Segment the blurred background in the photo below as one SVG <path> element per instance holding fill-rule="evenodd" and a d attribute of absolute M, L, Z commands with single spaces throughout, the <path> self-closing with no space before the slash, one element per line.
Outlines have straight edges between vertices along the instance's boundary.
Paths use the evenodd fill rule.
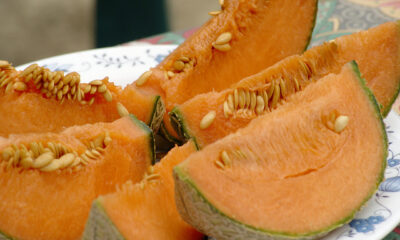
<path fill-rule="evenodd" d="M 209 18 L 207 12 L 219 9 L 218 0 L 79 0 L 61 1 L 57 0 L 0 0 L 0 59 L 5 59 L 16 65 L 56 55 L 93 48 L 111 46 L 169 31 L 180 31 L 199 26 Z"/>

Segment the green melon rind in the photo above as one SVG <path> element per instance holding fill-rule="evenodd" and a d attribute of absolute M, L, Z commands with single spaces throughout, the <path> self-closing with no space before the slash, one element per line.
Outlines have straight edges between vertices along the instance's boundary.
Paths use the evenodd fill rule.
<path fill-rule="evenodd" d="M 166 139 L 166 140 L 175 144 L 181 145 L 183 144 L 183 140 L 182 142 L 181 140 L 176 138 L 170 134 L 168 130 L 166 128 L 163 122 L 162 122 L 159 130 L 159 134 Z"/>
<path fill-rule="evenodd" d="M 190 132 L 186 126 L 185 120 L 183 115 L 179 108 L 179 106 L 177 106 L 173 108 L 171 112 L 169 112 L 171 124 L 177 133 L 179 137 L 185 141 L 187 141 L 191 138 L 199 150 L 199 146 L 195 136 L 192 134 Z"/>
<path fill-rule="evenodd" d="M 12 240 L 16 238 L 13 238 L 10 236 L 1 231 L 0 232 L 0 240 Z"/>
<path fill-rule="evenodd" d="M 92 206 L 87 223 L 86 224 L 82 239 L 83 240 L 96 240 L 98 239 L 123 240 L 125 239 L 110 219 L 102 205 L 99 198 L 93 202 Z"/>
<path fill-rule="evenodd" d="M 400 90 L 400 76 L 398 76 L 398 83 L 399 83 L 394 94 L 391 99 L 388 105 L 384 107 L 382 107 L 381 112 L 384 118 L 385 117 L 389 114 L 389 113 L 393 104 L 397 98 L 399 94 Z M 397 26 L 397 30 L 398 30 L 400 36 L 400 20 L 399 20 L 397 21 L 396 22 Z M 400 51 L 399 49 L 398 56 L 400 59 Z M 398 44 L 400 47 L 400 42 Z"/>
<path fill-rule="evenodd" d="M 156 158 L 155 150 L 156 148 L 155 144 L 155 140 L 153 132 L 148 125 L 136 118 L 137 117 L 132 114 L 129 114 L 130 119 L 134 122 L 134 124 L 143 130 L 148 134 L 149 140 L 149 144 L 150 148 L 149 151 L 150 156 L 149 156 L 151 160 L 151 164 L 155 164 Z"/>
<path fill-rule="evenodd" d="M 165 105 L 161 97 L 159 96 L 155 96 L 152 113 L 151 112 L 151 117 L 148 123 L 148 126 L 152 129 L 154 133 L 157 133 L 159 129 L 163 119 L 163 117 L 166 111 Z"/>
<path fill-rule="evenodd" d="M 315 10 L 313 16 L 314 16 L 312 25 L 311 27 L 309 36 L 306 42 L 306 44 L 303 50 L 303 52 L 307 50 L 310 43 L 312 39 L 313 33 L 313 31 L 316 25 L 317 20 L 318 6 L 318 0 L 316 0 L 315 3 Z"/>
<path fill-rule="evenodd" d="M 297 234 L 260 229 L 240 222 L 230 217 L 226 214 L 217 209 L 206 199 L 204 195 L 186 173 L 182 167 L 185 163 L 180 164 L 174 168 L 175 193 L 178 210 L 183 219 L 200 231 L 210 235 L 220 240 L 229 239 L 281 239 L 314 239 L 325 235 L 334 229 L 348 223 L 361 208 L 372 196 L 378 188 L 384 177 L 384 171 L 386 167 L 386 160 L 388 152 L 388 141 L 383 121 L 378 104 L 372 92 L 366 85 L 365 80 L 361 78 L 360 72 L 356 63 L 353 60 L 349 65 L 353 70 L 358 81 L 361 87 L 368 98 L 371 104 L 376 116 L 379 120 L 381 127 L 383 146 L 383 154 L 381 171 L 375 186 L 371 190 L 367 197 L 362 201 L 359 207 L 355 209 L 352 213 L 335 223 L 331 226 L 319 231 L 310 232 L 305 234 Z"/>

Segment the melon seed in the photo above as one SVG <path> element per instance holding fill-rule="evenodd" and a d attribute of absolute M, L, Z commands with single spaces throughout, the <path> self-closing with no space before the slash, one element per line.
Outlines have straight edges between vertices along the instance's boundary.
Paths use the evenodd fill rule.
<path fill-rule="evenodd" d="M 60 165 L 60 169 L 62 169 L 71 165 L 74 161 L 76 156 L 74 155 L 76 154 L 70 153 L 66 153 L 68 154 L 64 154 L 61 158 L 60 156 L 59 160 L 61 164 Z"/>
<path fill-rule="evenodd" d="M 281 94 L 281 95 L 284 99 L 286 95 L 286 86 L 285 81 L 281 78 L 279 83 Z"/>
<path fill-rule="evenodd" d="M 214 48 L 220 51 L 225 52 L 229 51 L 231 48 L 230 44 L 228 43 L 220 45 L 218 44 L 212 43 L 214 44 L 212 44 Z"/>
<path fill-rule="evenodd" d="M 37 64 L 32 64 L 25 69 L 23 71 L 19 76 L 21 77 L 25 77 L 26 76 L 35 70 L 38 66 Z"/>
<path fill-rule="evenodd" d="M 173 64 L 173 68 L 177 71 L 182 71 L 184 69 L 185 65 L 185 63 L 183 61 L 179 60 L 175 61 Z"/>
<path fill-rule="evenodd" d="M 219 45 L 221 45 L 226 44 L 230 42 L 232 38 L 232 34 L 229 32 L 225 32 L 218 36 L 218 37 L 214 43 L 214 44 Z"/>
<path fill-rule="evenodd" d="M 256 106 L 257 96 L 255 92 L 251 92 L 250 101 L 250 109 L 253 110 L 254 110 Z"/>
<path fill-rule="evenodd" d="M 0 60 L 0 68 L 7 68 L 11 66 L 11 65 L 8 61 L 2 60 Z"/>
<path fill-rule="evenodd" d="M 214 120 L 216 116 L 216 112 L 215 111 L 211 111 L 205 115 L 202 119 L 200 123 L 200 129 L 205 129 L 209 127 L 212 123 Z"/>
<path fill-rule="evenodd" d="M 217 11 L 211 11 L 207 13 L 211 16 L 216 16 L 220 14 L 222 12 L 219 10 Z"/>
<path fill-rule="evenodd" d="M 54 154 L 51 152 L 46 152 L 40 155 L 40 156 L 36 158 L 32 165 L 33 168 L 41 168 L 47 166 L 54 158 Z"/>
<path fill-rule="evenodd" d="M 20 163 L 23 168 L 29 168 L 33 165 L 33 161 L 32 157 L 28 157 L 21 159 Z"/>
<path fill-rule="evenodd" d="M 340 132 L 344 130 L 348 123 L 349 119 L 349 117 L 347 116 L 342 115 L 338 117 L 337 117 L 335 121 L 334 128 L 335 132 L 339 133 Z"/>
<path fill-rule="evenodd" d="M 100 86 L 104 83 L 100 80 L 94 80 L 92 81 L 88 84 L 96 86 Z"/>
<path fill-rule="evenodd" d="M 295 91 L 299 91 L 300 89 L 300 87 L 298 82 L 296 78 L 294 78 L 295 87 Z"/>
<path fill-rule="evenodd" d="M 275 84 L 275 88 L 272 99 L 271 104 L 271 108 L 275 108 L 277 105 L 278 101 L 280 98 L 280 89 L 279 84 Z"/>
<path fill-rule="evenodd" d="M 219 0 L 220 7 L 221 6 L 225 5 L 224 4 L 224 0 Z"/>
<path fill-rule="evenodd" d="M 224 112 L 225 119 L 226 118 L 230 117 L 228 116 L 231 115 L 233 114 L 232 110 L 229 106 L 228 102 L 226 101 L 225 101 L 223 106 Z"/>
<path fill-rule="evenodd" d="M 225 166 L 229 166 L 231 165 L 231 161 L 226 151 L 222 151 L 221 154 L 221 158 Z"/>
<path fill-rule="evenodd" d="M 118 114 L 121 116 L 119 117 L 124 117 L 129 115 L 129 112 L 124 105 L 119 102 L 117 104 L 117 108 Z"/>
<path fill-rule="evenodd" d="M 19 91 L 25 91 L 27 89 L 27 85 L 23 82 L 15 82 L 13 86 L 14 90 Z"/>
<path fill-rule="evenodd" d="M 222 169 L 226 168 L 225 167 L 223 163 L 219 160 L 216 160 L 214 163 L 219 167 Z"/>
<path fill-rule="evenodd" d="M 273 93 L 275 89 L 275 81 L 271 81 L 270 86 L 269 86 L 267 94 L 268 94 L 268 98 L 271 99 L 273 97 Z"/>
<path fill-rule="evenodd" d="M 40 167 L 40 171 L 47 172 L 51 172 L 56 170 L 60 168 L 61 164 L 62 163 L 58 160 L 60 159 L 56 159 L 52 161 L 52 162 L 45 166 L 41 168 Z"/>
<path fill-rule="evenodd" d="M 240 89 L 239 92 L 239 108 L 242 109 L 244 108 L 245 102 L 245 95 L 244 90 Z"/>
<path fill-rule="evenodd" d="M 98 93 L 99 92 L 100 93 L 104 93 L 107 89 L 106 85 L 104 84 L 100 86 L 97 88 Z M 75 90 L 74 91 L 75 87 L 75 86 L 71 89 L 71 93 L 74 94 Z M 137 81 L 136 84 L 137 85 L 138 85 Z"/>
<path fill-rule="evenodd" d="M 112 96 L 111 92 L 107 89 L 103 94 L 104 97 L 107 102 L 111 102 L 112 100 Z"/>
<path fill-rule="evenodd" d="M 136 86 L 141 86 L 146 83 L 146 82 L 151 75 L 152 73 L 152 71 L 150 70 L 145 72 L 136 80 L 135 84 L 136 82 Z"/>
<path fill-rule="evenodd" d="M 256 101 L 256 114 L 259 115 L 263 113 L 264 109 L 265 106 L 263 97 L 259 96 L 257 96 Z"/>
<path fill-rule="evenodd" d="M 238 91 L 236 88 L 234 91 L 234 109 L 236 110 L 238 107 L 239 99 L 238 95 Z"/>
<path fill-rule="evenodd" d="M 167 71 L 167 75 L 170 79 L 171 78 L 175 75 L 174 72 L 170 71 Z"/>
<path fill-rule="evenodd" d="M 235 105 L 233 100 L 233 96 L 234 95 L 230 94 L 228 96 L 228 105 L 231 110 L 234 110 L 235 109 Z"/>
<path fill-rule="evenodd" d="M 190 58 L 185 56 L 183 56 L 179 58 L 179 60 L 185 63 L 186 63 L 190 62 Z"/>

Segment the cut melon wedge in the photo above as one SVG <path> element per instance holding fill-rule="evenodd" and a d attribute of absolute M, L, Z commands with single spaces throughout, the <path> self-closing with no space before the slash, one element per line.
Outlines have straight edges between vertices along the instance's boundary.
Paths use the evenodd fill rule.
<path fill-rule="evenodd" d="M 311 38 L 317 14 L 317 0 L 306 0 L 302 1 L 290 0 L 249 0 L 245 1 L 239 0 L 226 0 L 222 2 L 221 10 L 168 56 L 156 67 L 145 73 L 134 83 L 136 88 L 149 94 L 161 95 L 165 103 L 167 112 L 171 111 L 175 105 L 180 104 L 201 93 L 223 90 L 245 77 L 254 74 L 288 56 L 301 53 L 306 49 Z M 168 118 L 164 120 L 163 134 L 165 138 L 175 142 L 178 137 Z M 221 46 L 227 47 L 224 51 Z"/>
<path fill-rule="evenodd" d="M 18 71 L 5 61 L 0 61 L 0 123 L 0 136 L 6 137 L 11 133 L 54 132 L 60 131 L 66 127 L 98 122 L 112 122 L 120 117 L 115 104 L 119 102 L 123 104 L 129 112 L 134 114 L 141 120 L 146 123 L 156 132 L 159 127 L 165 112 L 165 108 L 160 96 L 144 94 L 131 86 L 122 89 L 109 82 L 108 78 L 93 81 L 89 84 L 81 84 L 79 74 L 75 73 L 65 74 L 59 71 L 52 72 L 45 68 L 34 64 L 28 67 L 23 71 Z"/>
<path fill-rule="evenodd" d="M 99 123 L 88 125 L 70 127 L 59 133 L 17 134 L 10 135 L 9 138 L 0 138 L 0 234 L 0 240 L 9 236 L 14 239 L 77 239 L 81 237 L 90 209 L 92 201 L 100 195 L 115 191 L 118 184 L 122 184 L 128 180 L 135 182 L 140 181 L 154 159 L 154 146 L 152 132 L 146 125 L 132 116 L 128 116 L 110 123 Z"/>
<path fill-rule="evenodd" d="M 313 48 L 307 51 L 301 56 L 296 55 L 289 57 L 266 69 L 254 75 L 245 78 L 227 90 L 219 92 L 213 92 L 196 96 L 183 104 L 178 106 L 170 113 L 172 121 L 181 138 L 194 138 L 200 146 L 205 146 L 245 126 L 253 119 L 262 114 L 272 111 L 280 105 L 292 101 L 291 95 L 303 90 L 311 83 L 330 73 L 338 73 L 345 63 L 354 59 L 360 64 L 360 70 L 377 99 L 382 106 L 381 111 L 383 115 L 387 114 L 398 94 L 400 85 L 400 39 L 399 22 L 389 22 L 369 30 L 338 38 L 334 41 Z M 229 105 L 230 100 L 235 98 L 235 90 L 240 96 L 241 92 L 246 93 L 246 101 L 242 108 L 238 103 L 230 111 L 226 111 L 224 104 Z M 204 116 L 211 111 L 216 111 L 216 117 L 210 126 L 204 130 L 199 127 Z M 261 110 L 256 102 L 252 103 L 259 95 L 263 100 Z M 282 82 L 285 88 L 283 93 Z M 275 91 L 278 86 L 278 95 Z M 277 95 L 276 102 L 273 101 Z"/>
<path fill-rule="evenodd" d="M 227 239 L 299 239 L 319 237 L 351 220 L 355 213 L 373 194 L 382 180 L 386 162 L 387 151 L 387 137 L 378 106 L 373 95 L 362 80 L 354 62 L 346 65 L 338 75 L 330 75 L 310 85 L 303 91 L 296 95 L 291 102 L 270 113 L 253 120 L 248 126 L 206 147 L 201 151 L 193 154 L 174 169 L 175 183 L 179 210 L 185 220 L 199 230 L 220 240 Z"/>
<path fill-rule="evenodd" d="M 173 148 L 161 161 L 151 168 L 141 183 L 133 184 L 131 180 L 124 184 L 121 189 L 113 193 L 102 196 L 95 200 L 92 207 L 88 222 L 87 222 L 83 239 L 138 239 L 189 240 L 203 239 L 203 235 L 195 230 L 182 220 L 176 209 L 174 197 L 174 186 L 172 174 L 173 167 L 184 160 L 192 153 L 197 150 L 192 140 L 182 146 Z"/>

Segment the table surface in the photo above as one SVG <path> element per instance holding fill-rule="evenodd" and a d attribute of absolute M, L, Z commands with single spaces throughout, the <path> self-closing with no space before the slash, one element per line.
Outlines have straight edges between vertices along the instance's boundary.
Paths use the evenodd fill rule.
<path fill-rule="evenodd" d="M 400 0 L 319 0 L 317 21 L 310 46 L 311 47 L 344 35 L 350 34 L 354 32 L 370 28 L 385 22 L 400 20 Z M 122 45 L 133 45 L 145 43 L 156 44 L 180 44 L 188 37 L 198 29 L 194 28 L 186 31 L 176 32 L 169 32 L 143 39 L 126 43 Z M 396 227 L 384 240 L 400 240 L 400 226 Z M 400 114 L 400 99 L 399 97 L 393 107 Z"/>

